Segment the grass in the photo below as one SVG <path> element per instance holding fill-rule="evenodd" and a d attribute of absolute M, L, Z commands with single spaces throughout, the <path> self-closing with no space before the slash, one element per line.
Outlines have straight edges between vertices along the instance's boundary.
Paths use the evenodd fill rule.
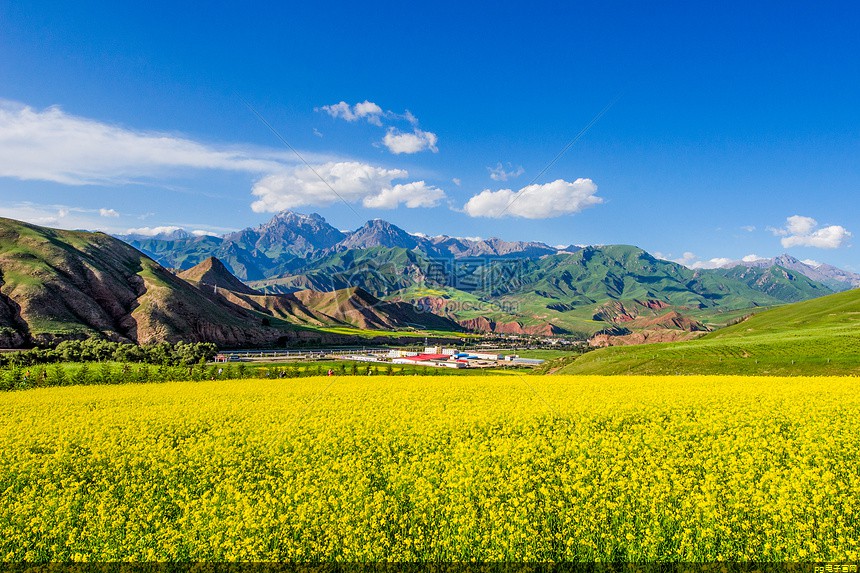
<path fill-rule="evenodd" d="M 567 374 L 712 374 L 779 375 L 860 375 L 860 290 L 854 290 L 783 306 L 759 313 L 742 322 L 689 342 L 608 348 L 590 352 L 561 371 Z"/>
<path fill-rule="evenodd" d="M 422 561 L 805 562 L 856 562 L 858 558 L 860 388 L 853 378 L 635 377 L 530 377 L 527 384 L 516 376 L 367 378 L 360 376 L 37 389 L 0 395 L 0 554 L 4 561 Z"/>

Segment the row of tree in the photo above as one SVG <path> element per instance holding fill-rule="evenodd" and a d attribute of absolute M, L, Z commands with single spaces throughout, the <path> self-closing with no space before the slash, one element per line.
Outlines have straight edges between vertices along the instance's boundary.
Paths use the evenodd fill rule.
<path fill-rule="evenodd" d="M 86 340 L 73 340 L 60 342 L 55 348 L 36 348 L 25 351 L 0 354 L 0 366 L 11 366 L 23 368 L 60 362 L 97 362 L 144 363 L 154 365 L 190 366 L 202 361 L 211 361 L 217 353 L 217 347 L 211 343 L 162 342 L 157 344 L 142 346 L 134 344 L 114 342 L 102 339 L 91 338 Z"/>
<path fill-rule="evenodd" d="M 0 390 L 16 390 L 43 387 L 81 385 L 93 385 L 179 381 L 191 380 L 195 381 L 206 380 L 246 378 L 251 373 L 245 364 L 207 365 L 204 358 L 197 363 L 190 366 L 151 365 L 147 363 L 135 364 L 125 363 L 118 365 L 105 362 L 95 364 L 86 362 L 74 367 L 66 366 L 61 364 L 47 365 L 40 364 L 29 367 L 9 366 L 0 371 Z"/>
<path fill-rule="evenodd" d="M 384 365 L 333 364 L 323 363 L 277 367 L 251 367 L 243 363 L 208 364 L 202 359 L 190 366 L 151 365 L 147 363 L 133 364 L 129 363 L 113 364 L 109 362 L 95 363 L 83 363 L 77 366 L 59 364 L 26 366 L 10 365 L 0 371 L 0 391 L 17 390 L 44 387 L 81 385 L 99 385 L 180 381 L 225 380 L 251 378 L 290 378 L 331 375 L 407 375 L 449 374 L 435 369 L 407 367 L 395 369 L 390 364 Z"/>

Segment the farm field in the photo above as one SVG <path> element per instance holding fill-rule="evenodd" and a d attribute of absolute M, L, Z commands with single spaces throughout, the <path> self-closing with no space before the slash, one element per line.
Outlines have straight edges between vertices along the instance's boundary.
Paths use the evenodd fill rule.
<path fill-rule="evenodd" d="M 640 377 L 514 376 L 349 377 L 187 382 L 46 388 L 0 394 L 0 556 L 5 561 L 161 560 L 526 561 L 855 561 L 860 559 L 860 457 L 860 391 L 857 378 Z"/>

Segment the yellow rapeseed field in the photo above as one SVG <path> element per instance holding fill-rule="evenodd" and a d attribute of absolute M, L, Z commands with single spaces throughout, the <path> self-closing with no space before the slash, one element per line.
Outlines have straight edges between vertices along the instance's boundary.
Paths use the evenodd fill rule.
<path fill-rule="evenodd" d="M 0 394 L 0 560 L 414 560 L 857 561 L 860 557 L 860 384 L 853 378 L 621 377 L 346 377 L 50 388 Z"/>

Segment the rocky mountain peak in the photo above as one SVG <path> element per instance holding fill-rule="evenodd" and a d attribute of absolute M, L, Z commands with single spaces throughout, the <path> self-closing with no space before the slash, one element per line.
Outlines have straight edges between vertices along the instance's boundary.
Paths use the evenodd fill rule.
<path fill-rule="evenodd" d="M 338 248 L 348 249 L 353 248 L 366 248 L 379 247 L 412 249 L 419 245 L 419 239 L 400 228 L 382 219 L 375 219 L 369 221 L 348 236 L 338 244 Z"/>

